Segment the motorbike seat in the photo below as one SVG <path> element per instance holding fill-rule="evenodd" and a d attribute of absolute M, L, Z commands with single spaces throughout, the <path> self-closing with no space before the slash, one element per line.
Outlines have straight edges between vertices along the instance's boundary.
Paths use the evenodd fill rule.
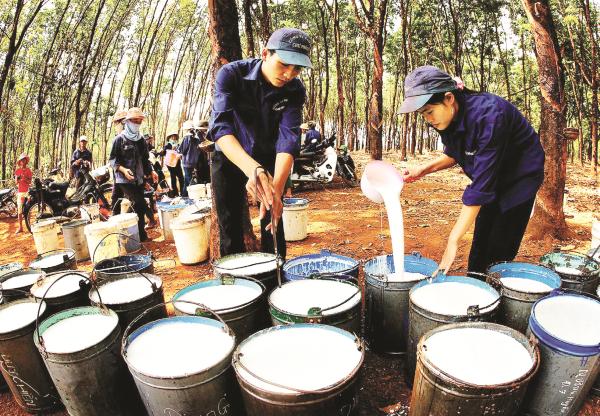
<path fill-rule="evenodd" d="M 13 190 L 11 189 L 0 189 L 0 197 L 2 197 L 8 194 Z"/>
<path fill-rule="evenodd" d="M 48 185 L 50 190 L 56 190 L 63 191 L 67 190 L 69 186 L 69 182 L 67 181 L 65 182 L 52 182 Z"/>

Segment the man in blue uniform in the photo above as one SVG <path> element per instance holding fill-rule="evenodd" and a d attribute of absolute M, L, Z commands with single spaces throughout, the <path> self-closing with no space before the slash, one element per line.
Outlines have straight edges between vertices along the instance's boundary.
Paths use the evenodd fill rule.
<path fill-rule="evenodd" d="M 92 153 L 87 148 L 87 144 L 88 140 L 86 136 L 82 135 L 79 140 L 79 146 L 73 153 L 70 161 L 72 177 L 76 178 L 76 186 L 77 190 L 83 183 L 84 179 L 83 172 L 82 174 L 81 169 L 85 163 L 89 163 L 88 168 L 91 168 L 92 160 Z"/>
<path fill-rule="evenodd" d="M 304 142 L 303 146 L 306 151 L 310 151 L 316 147 L 320 143 L 321 139 L 321 135 L 316 129 L 316 124 L 314 121 L 310 121 L 302 124 L 301 129 L 305 135 Z"/>
<path fill-rule="evenodd" d="M 281 217 L 283 208 L 282 199 L 285 184 L 295 156 L 299 150 L 300 127 L 306 92 L 302 83 L 297 77 L 303 67 L 312 68 L 309 56 L 312 45 L 307 34 L 297 29 L 285 28 L 273 32 L 259 59 L 249 59 L 233 62 L 223 66 L 216 77 L 213 105 L 209 127 L 209 138 L 216 142 L 211 168 L 216 210 L 219 223 L 221 256 L 245 251 L 243 239 L 242 216 L 243 199 L 247 192 L 260 203 L 261 231 L 261 252 L 274 252 L 271 230 L 276 224 L 277 232 L 278 252 L 285 258 L 285 242 Z"/>

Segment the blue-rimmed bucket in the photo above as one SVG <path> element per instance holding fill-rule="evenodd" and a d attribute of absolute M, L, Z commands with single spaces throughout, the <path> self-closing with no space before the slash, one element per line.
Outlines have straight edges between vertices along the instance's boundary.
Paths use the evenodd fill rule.
<path fill-rule="evenodd" d="M 277 259 L 275 255 L 271 253 L 251 252 L 228 255 L 213 261 L 213 269 L 215 277 L 226 275 L 237 277 L 250 277 L 260 281 L 265 287 L 268 294 L 277 284 Z"/>
<path fill-rule="evenodd" d="M 266 317 L 266 288 L 260 281 L 247 277 L 220 276 L 220 278 L 199 282 L 186 287 L 177 292 L 172 298 L 176 315 L 195 315 L 197 308 L 194 304 L 184 303 L 178 303 L 177 300 L 182 299 L 205 305 L 211 309 L 221 317 L 233 331 L 238 343 L 242 341 L 252 334 L 267 327 L 269 323 Z"/>
<path fill-rule="evenodd" d="M 407 348 L 407 382 L 411 384 L 415 375 L 417 345 L 424 334 L 442 325 L 451 323 L 473 321 L 496 322 L 501 295 L 490 285 L 477 279 L 461 276 L 448 276 L 442 275 L 431 280 L 424 280 L 413 286 L 409 293 L 409 326 Z"/>
<path fill-rule="evenodd" d="M 333 253 L 328 250 L 322 250 L 317 254 L 310 254 L 296 257 L 287 261 L 283 266 L 283 276 L 286 281 L 304 279 L 313 276 L 324 274 L 329 274 L 350 275 L 358 279 L 359 262 L 352 258 Z"/>
<path fill-rule="evenodd" d="M 502 288 L 498 322 L 523 333 L 527 330 L 529 318 L 533 304 L 539 299 L 547 295 L 552 291 L 561 287 L 561 279 L 559 275 L 549 268 L 539 265 L 521 262 L 502 262 L 491 265 L 487 270 L 489 284 L 495 285 L 499 282 Z"/>
<path fill-rule="evenodd" d="M 580 253 L 555 251 L 544 255 L 540 257 L 540 264 L 541 264 L 555 271 L 561 278 L 563 282 L 562 287 L 568 289 L 594 294 L 600 279 L 600 263 L 596 261 L 591 257 Z"/>
<path fill-rule="evenodd" d="M 412 273 L 405 278 L 397 279 L 390 276 L 395 270 L 393 255 L 377 256 L 364 264 L 366 309 L 366 318 L 365 331 L 370 347 L 377 351 L 392 354 L 404 354 L 406 349 L 409 321 L 409 290 L 416 284 L 427 277 L 432 275 L 439 266 L 436 262 L 423 256 L 416 251 L 411 254 L 404 256 L 404 264 L 405 272 Z"/>
<path fill-rule="evenodd" d="M 284 231 L 286 241 L 299 241 L 304 239 L 307 237 L 308 217 L 308 199 L 300 198 L 283 198 L 283 213 L 282 215 Z"/>
<path fill-rule="evenodd" d="M 528 334 L 539 342 L 541 357 L 541 367 L 528 392 L 525 408 L 530 415 L 576 415 L 600 372 L 600 300 L 594 296 L 570 291 L 566 292 L 558 290 L 550 295 L 537 301 L 533 306 L 529 322 Z"/>
<path fill-rule="evenodd" d="M 161 228 L 162 228 L 164 241 L 168 241 L 173 242 L 174 240 L 173 233 L 171 229 L 170 224 L 171 220 L 179 216 L 180 212 L 187 207 L 194 204 L 194 200 L 187 198 L 181 198 L 177 203 L 165 202 L 157 202 L 156 204 L 159 211 L 159 220 Z"/>

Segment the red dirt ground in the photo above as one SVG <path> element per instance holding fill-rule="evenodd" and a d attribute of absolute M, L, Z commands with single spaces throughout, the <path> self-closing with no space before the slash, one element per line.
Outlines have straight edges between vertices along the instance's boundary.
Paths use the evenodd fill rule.
<path fill-rule="evenodd" d="M 335 183 L 323 189 L 302 192 L 297 195 L 310 199 L 308 237 L 300 242 L 288 243 L 288 258 L 325 249 L 361 260 L 367 260 L 378 255 L 391 252 L 391 243 L 387 229 L 387 219 L 379 206 L 367 200 L 361 193 L 359 188 L 347 188 Z M 402 195 L 405 226 L 406 252 L 419 251 L 422 255 L 439 261 L 444 250 L 447 236 L 459 212 L 462 191 L 469 181 L 455 168 L 448 171 L 431 175 L 414 184 L 406 185 Z M 549 237 L 541 241 L 530 239 L 526 234 L 517 260 L 534 262 L 543 254 L 556 247 L 584 252 L 590 247 L 592 214 L 599 215 L 600 198 L 598 184 L 600 178 L 591 171 L 576 165 L 569 165 L 565 211 L 573 238 L 566 241 L 556 241 Z M 403 380 L 401 360 L 368 353 L 363 372 L 357 414 L 362 416 L 391 415 L 404 415 L 410 400 L 410 391 Z M 31 234 L 14 235 L 17 225 L 15 220 L 0 219 L 0 264 L 15 261 L 28 264 L 36 254 Z M 165 295 L 168 300 L 179 289 L 210 276 L 210 266 L 206 263 L 195 266 L 186 266 L 165 261 L 157 266 L 157 272 L 164 281 Z M 177 258 L 174 243 L 163 243 L 159 230 L 152 230 L 149 236 L 155 240 L 146 245 L 157 259 Z M 19 416 L 27 414 L 18 408 L 8 393 L 1 393 L 0 398 L 0 416 Z M 464 273 L 472 234 L 470 232 L 462 242 L 454 266 L 456 274 Z M 600 416 L 600 398 L 589 398 L 577 416 Z M 353 154 L 359 170 L 369 159 L 364 153 Z M 385 154 L 384 159 L 394 162 L 398 166 L 406 166 L 406 162 L 400 162 L 396 154 Z M 77 265 L 81 269 L 91 269 L 90 262 Z M 429 155 L 419 157 L 420 161 L 433 156 Z M 55 416 L 67 414 L 59 411 Z"/>

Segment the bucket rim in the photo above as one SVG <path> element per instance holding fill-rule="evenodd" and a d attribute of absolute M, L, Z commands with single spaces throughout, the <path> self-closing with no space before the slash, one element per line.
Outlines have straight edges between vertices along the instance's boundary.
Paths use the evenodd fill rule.
<path fill-rule="evenodd" d="M 45 354 L 63 357 L 76 354 L 78 355 L 91 350 L 105 342 L 115 331 L 115 329 L 119 329 L 119 319 L 117 314 L 112 310 L 95 306 L 81 306 L 60 311 L 51 315 L 40 322 L 39 326 L 35 331 L 34 336 L 34 340 L 39 350 L 42 346 Z M 39 341 L 40 337 L 43 341 L 44 332 L 53 325 L 70 318 L 84 315 L 99 315 L 110 316 L 113 321 L 113 325 L 110 331 L 108 331 L 104 337 L 95 344 L 72 351 L 64 352 L 56 352 L 48 350 L 45 344 L 40 345 Z"/>
<path fill-rule="evenodd" d="M 63 248 L 61 249 L 57 249 L 48 251 L 37 255 L 35 259 L 30 262 L 28 267 L 31 269 L 39 269 L 41 270 L 56 267 L 57 265 L 50 266 L 42 268 L 40 267 L 35 267 L 35 265 L 44 259 L 57 254 L 63 254 L 63 260 L 65 255 L 68 257 L 66 261 L 70 261 L 75 260 L 76 254 L 74 249 L 68 248 Z"/>
<path fill-rule="evenodd" d="M 386 274 L 373 273 L 366 270 L 376 264 L 381 264 L 382 261 L 389 262 L 393 265 L 393 254 L 385 254 L 383 255 L 375 256 L 364 263 L 363 270 L 367 279 L 371 278 L 383 283 L 387 283 L 391 284 L 398 283 L 408 283 L 419 282 L 427 278 L 425 275 L 422 279 L 418 279 L 407 281 L 389 281 Z M 408 264 L 412 266 L 416 264 L 426 267 L 428 271 L 431 270 L 427 275 L 433 274 L 438 268 L 438 263 L 431 259 L 423 256 L 418 252 L 415 251 L 409 254 L 404 253 L 404 260 L 405 272 L 407 269 L 407 261 L 408 259 Z"/>
<path fill-rule="evenodd" d="M 65 228 L 69 229 L 73 228 L 77 228 L 83 225 L 84 226 L 89 224 L 91 220 L 83 219 L 75 219 L 77 220 L 72 220 L 62 224 L 60 228 Z"/>
<path fill-rule="evenodd" d="M 157 326 L 168 324 L 179 321 L 212 326 L 216 328 L 224 329 L 228 327 L 218 320 L 206 317 L 193 315 L 175 315 L 149 322 L 144 324 L 132 331 L 122 343 L 121 350 L 121 355 L 129 368 L 136 373 L 134 376 L 141 375 L 150 379 L 169 380 L 179 380 L 186 379 L 208 373 L 225 361 L 229 362 L 232 355 L 236 347 L 235 340 L 235 336 L 224 331 L 224 334 L 232 338 L 233 340 L 231 348 L 217 361 L 206 368 L 187 374 L 172 376 L 162 376 L 143 371 L 133 365 L 127 355 L 127 350 L 134 340 L 143 333 Z"/>
<path fill-rule="evenodd" d="M 533 304 L 529 318 L 529 328 L 534 335 L 545 345 L 551 348 L 570 355 L 581 356 L 591 356 L 600 354 L 600 342 L 595 345 L 585 345 L 573 343 L 565 340 L 548 332 L 537 319 L 536 314 L 536 308 L 540 302 L 559 296 L 568 296 L 589 299 L 600 303 L 597 297 L 591 294 L 560 289 L 552 292 L 548 295 L 539 299 Z"/>
<path fill-rule="evenodd" d="M 152 255 L 148 254 L 127 254 L 115 257 L 105 258 L 97 262 L 95 266 L 95 272 L 108 276 L 115 276 L 123 274 L 129 274 L 134 273 L 136 274 L 142 270 L 153 265 Z M 103 263 L 109 263 L 112 262 L 111 266 L 104 269 L 98 267 L 98 265 L 103 265 Z M 127 260 L 134 260 L 139 258 L 139 262 L 128 263 Z M 110 269 L 126 270 L 123 272 L 119 271 L 111 272 Z"/>
<path fill-rule="evenodd" d="M 0 292 L 1 294 L 2 290 L 20 289 L 26 288 L 29 289 L 35 282 L 29 285 L 22 286 L 11 288 L 6 288 L 3 284 L 8 280 L 14 277 L 32 274 L 33 275 L 40 275 L 36 281 L 41 277 L 41 278 L 45 277 L 47 273 L 44 270 L 28 268 L 29 269 L 23 269 L 14 271 L 0 276 L 0 284 L 2 284 L 2 289 Z"/>
<path fill-rule="evenodd" d="M 91 286 L 88 292 L 88 299 L 96 304 L 102 303 L 107 306 L 121 307 L 132 303 L 136 303 L 145 299 L 153 296 L 163 288 L 163 282 L 160 276 L 154 274 L 130 272 L 130 273 L 106 277 L 99 281 L 96 281 L 95 285 Z M 112 303 L 104 299 L 104 296 L 97 296 L 93 298 L 93 293 L 98 293 L 101 287 L 102 287 L 120 280 L 133 279 L 133 278 L 138 279 L 150 280 L 157 285 L 153 288 L 152 292 L 141 297 L 118 303 Z"/>
<path fill-rule="evenodd" d="M 244 281 L 249 283 L 241 286 L 257 285 L 260 289 L 260 294 L 245 303 L 227 308 L 217 309 L 211 309 L 216 313 L 229 313 L 237 311 L 254 304 L 260 301 L 266 294 L 266 286 L 259 280 L 244 276 L 229 276 L 223 275 L 223 276 L 194 283 L 183 288 L 178 291 L 172 296 L 173 306 L 176 310 L 187 315 L 191 314 L 177 306 L 177 300 L 187 293 L 207 287 L 229 285 L 236 285 L 238 281 Z"/>
<path fill-rule="evenodd" d="M 541 264 L 537 264 L 524 262 L 504 261 L 492 263 L 486 270 L 486 275 L 497 274 L 491 278 L 499 280 L 506 277 L 511 277 L 539 281 L 548 285 L 552 289 L 539 292 L 532 292 L 521 290 L 506 286 L 502 284 L 503 290 L 507 290 L 513 292 L 535 295 L 549 294 L 552 290 L 559 289 L 562 285 L 562 280 L 559 274 L 550 268 Z M 520 273 L 521 275 L 515 276 L 511 275 L 503 276 L 502 273 Z M 535 278 L 535 276 L 540 278 Z"/>
<path fill-rule="evenodd" d="M 330 325 L 314 323 L 296 323 L 292 325 L 277 325 L 259 331 L 249 336 L 236 347 L 232 359 L 232 366 L 238 378 L 253 389 L 259 391 L 264 394 L 280 397 L 299 397 L 317 394 L 322 394 L 341 389 L 356 376 L 362 367 L 365 356 L 365 348 L 362 340 L 354 334 L 346 330 Z M 351 372 L 336 383 L 313 391 L 304 391 L 288 388 L 289 392 L 274 392 L 270 390 L 266 390 L 253 384 L 240 374 L 240 368 L 239 357 L 243 346 L 255 338 L 267 333 L 271 332 L 302 329 L 303 328 L 309 328 L 313 329 L 318 328 L 337 333 L 348 338 L 352 337 L 360 353 L 360 357 L 358 362 Z"/>
<path fill-rule="evenodd" d="M 553 270 L 561 277 L 565 276 L 567 280 L 571 280 L 580 283 L 589 281 L 600 277 L 600 262 L 585 253 L 571 252 L 554 251 L 543 254 L 539 259 L 540 264 L 545 266 Z M 555 262 L 551 259 L 554 257 L 560 257 L 569 259 L 576 259 L 584 262 L 584 267 L 586 271 L 579 270 L 582 274 L 573 274 L 555 271 Z M 566 261 L 568 264 L 569 260 Z"/>
<path fill-rule="evenodd" d="M 48 304 L 40 299 L 36 298 L 25 298 L 15 300 L 5 303 L 0 304 L 0 313 L 4 310 L 14 306 L 19 303 L 30 303 L 38 305 L 38 308 L 36 308 L 35 313 L 31 321 L 23 324 L 8 331 L 4 332 L 0 331 L 0 339 L 7 339 L 12 335 L 21 331 L 30 326 L 35 327 L 36 319 L 39 310 L 40 317 L 46 312 Z M 40 308 L 40 303 L 42 304 Z"/>
<path fill-rule="evenodd" d="M 43 297 L 47 300 L 51 301 L 70 296 L 77 293 L 82 290 L 82 287 L 86 287 L 89 283 L 90 272 L 75 270 L 60 270 L 58 271 L 46 273 L 44 277 L 32 285 L 30 291 L 31 295 L 39 299 Z M 45 293 L 53 282 L 67 275 L 80 276 L 79 285 L 77 289 L 73 291 L 52 297 L 50 293 Z M 84 280 L 81 275 L 86 276 L 87 280 L 82 284 Z M 49 284 L 47 279 L 53 278 L 56 276 Z M 38 288 L 41 292 L 43 290 L 44 293 L 38 293 Z M 48 286 L 44 290 L 44 286 Z"/>
<path fill-rule="evenodd" d="M 228 274 L 237 277 L 248 277 L 261 274 L 274 272 L 277 267 L 277 258 L 274 253 L 252 252 L 247 252 L 243 253 L 237 253 L 224 256 L 218 259 L 213 260 L 211 264 L 212 268 L 217 272 L 221 274 Z M 224 268 L 221 264 L 227 260 L 241 258 L 244 257 L 256 257 L 257 262 L 248 265 L 231 268 Z M 273 268 L 263 272 L 250 274 L 246 272 L 244 274 L 244 269 L 261 264 L 269 264 L 273 262 Z"/>
<path fill-rule="evenodd" d="M 436 377 L 439 376 L 447 382 L 448 381 L 461 387 L 476 389 L 486 389 L 499 391 L 509 389 L 514 389 L 515 385 L 526 382 L 534 377 L 538 371 L 541 364 L 541 355 L 539 346 L 535 340 L 514 329 L 507 326 L 491 322 L 459 322 L 440 326 L 426 332 L 421 338 L 417 346 L 417 362 L 422 361 L 425 366 L 431 371 L 435 372 Z M 434 363 L 427 359 L 426 355 L 421 352 L 425 349 L 424 345 L 428 338 L 437 333 L 460 328 L 479 328 L 493 330 L 503 333 L 514 338 L 526 349 L 533 361 L 532 365 L 525 374 L 514 380 L 504 383 L 489 385 L 475 384 L 458 379 L 437 367 Z"/>

